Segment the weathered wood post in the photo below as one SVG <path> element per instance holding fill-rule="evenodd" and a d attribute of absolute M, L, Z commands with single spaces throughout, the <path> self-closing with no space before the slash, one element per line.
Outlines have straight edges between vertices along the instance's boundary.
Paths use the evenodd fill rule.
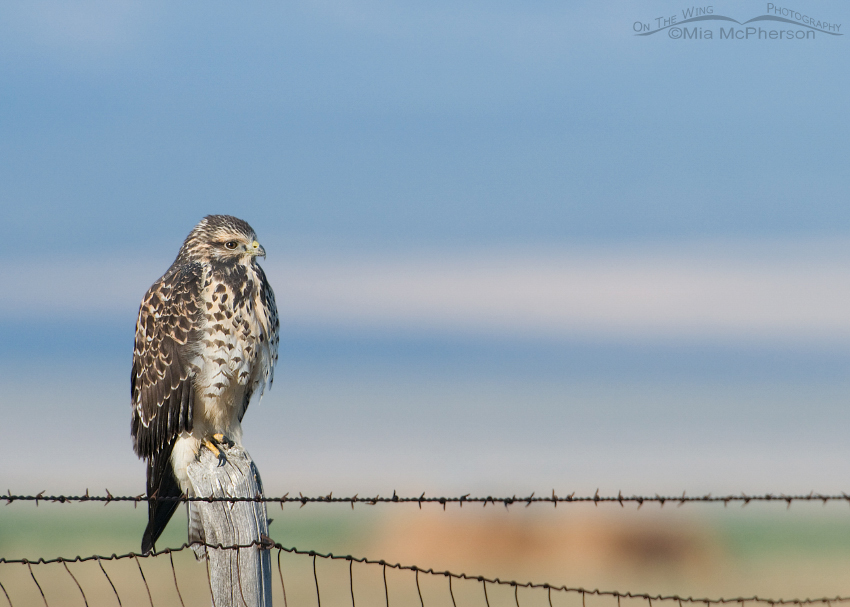
<path fill-rule="evenodd" d="M 192 546 L 199 559 L 208 559 L 209 574 L 214 607 L 272 607 L 270 550 L 258 544 L 268 539 L 268 521 L 265 503 L 252 501 L 236 502 L 219 501 L 215 502 L 190 502 L 190 526 L 199 521 L 202 529 L 202 539 L 207 546 Z M 199 460 L 189 465 L 188 474 L 197 496 L 218 498 L 231 497 L 254 498 L 263 496 L 262 484 L 257 468 L 244 448 L 235 445 L 221 447 L 227 462 L 222 464 L 209 450 L 202 447 Z M 232 546 L 237 545 L 250 547 L 235 549 L 212 548 L 208 545 Z"/>

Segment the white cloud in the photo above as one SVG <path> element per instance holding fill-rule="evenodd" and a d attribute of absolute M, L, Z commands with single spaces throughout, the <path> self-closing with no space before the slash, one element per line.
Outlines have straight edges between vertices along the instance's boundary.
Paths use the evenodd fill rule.
<path fill-rule="evenodd" d="M 608 258 L 532 257 L 402 262 L 306 263 L 273 269 L 287 287 L 280 297 L 285 316 L 305 323 L 382 328 L 410 328 L 543 336 L 597 335 L 606 337 L 735 338 L 847 339 L 850 335 L 850 263 L 815 261 L 790 265 L 766 261 L 658 258 L 625 256 Z"/>
<path fill-rule="evenodd" d="M 723 249 L 719 247 L 599 252 L 554 252 L 530 254 L 459 254 L 455 256 L 357 259 L 288 259 L 264 264 L 275 289 L 284 323 L 320 329 L 334 328 L 421 332 L 426 331 L 557 338 L 580 336 L 619 339 L 777 340 L 846 342 L 850 337 L 850 262 L 842 246 L 808 250 L 804 247 Z M 0 294 L 0 312 L 9 317 L 134 314 L 145 288 L 167 267 L 167 261 L 143 262 L 140 256 L 131 260 L 58 260 L 24 264 L 7 264 L 0 271 L 0 279 L 6 286 Z"/>

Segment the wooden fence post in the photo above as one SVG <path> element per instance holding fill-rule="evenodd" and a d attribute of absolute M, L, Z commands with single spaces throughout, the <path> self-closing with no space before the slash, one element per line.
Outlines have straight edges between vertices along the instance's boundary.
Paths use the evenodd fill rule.
<path fill-rule="evenodd" d="M 192 546 L 199 559 L 208 559 L 209 574 L 214 607 L 272 607 L 270 550 L 257 544 L 246 548 L 234 549 L 221 549 L 204 546 Z M 265 502 L 189 502 L 191 527 L 193 520 L 201 523 L 203 541 L 208 545 L 247 545 L 268 540 L 268 521 Z M 199 460 L 189 464 L 188 473 L 197 497 L 241 497 L 254 498 L 263 495 L 262 485 L 257 468 L 244 448 L 234 445 L 221 448 L 226 460 L 223 466 L 209 450 L 202 447 Z"/>

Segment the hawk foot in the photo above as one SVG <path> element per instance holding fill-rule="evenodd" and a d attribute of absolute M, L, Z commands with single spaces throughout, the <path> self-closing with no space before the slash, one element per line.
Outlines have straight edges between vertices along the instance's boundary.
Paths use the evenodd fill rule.
<path fill-rule="evenodd" d="M 218 444 L 223 444 L 229 446 L 233 446 L 235 443 L 228 438 L 222 433 L 217 433 L 212 436 L 213 440 Z"/>
<path fill-rule="evenodd" d="M 227 461 L 226 457 L 220 448 L 223 445 L 232 445 L 233 443 L 222 434 L 218 433 L 203 441 L 204 446 L 212 452 L 218 459 L 218 466 L 220 467 L 224 465 Z"/>

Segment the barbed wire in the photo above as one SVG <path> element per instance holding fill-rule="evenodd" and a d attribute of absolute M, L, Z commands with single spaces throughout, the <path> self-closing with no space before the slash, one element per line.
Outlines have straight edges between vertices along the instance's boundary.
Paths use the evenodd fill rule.
<path fill-rule="evenodd" d="M 90 502 L 113 503 L 130 502 L 135 504 L 153 502 L 259 502 L 273 504 L 299 503 L 303 506 L 309 503 L 349 503 L 353 509 L 355 504 L 374 505 L 388 503 L 417 503 L 421 509 L 422 504 L 441 504 L 445 510 L 446 505 L 456 503 L 462 508 L 463 504 L 504 505 L 524 504 L 528 506 L 541 503 L 550 503 L 556 506 L 563 503 L 617 503 L 621 506 L 634 503 L 640 508 L 644 503 L 656 503 L 663 507 L 667 503 L 682 505 L 690 503 L 740 503 L 745 506 L 751 502 L 785 502 L 789 508 L 793 502 L 845 502 L 850 504 L 850 497 L 847 493 L 835 494 L 823 494 L 812 492 L 808 494 L 754 494 L 689 496 L 684 492 L 679 496 L 642 496 L 638 495 L 624 496 L 620 491 L 616 496 L 599 494 L 599 490 L 592 496 L 576 496 L 575 492 L 564 496 L 557 496 L 554 490 L 548 496 L 537 496 L 533 493 L 525 497 L 512 496 L 508 497 L 475 497 L 468 494 L 450 497 L 426 496 L 424 492 L 420 496 L 406 497 L 400 496 L 394 491 L 391 496 L 360 497 L 358 493 L 350 497 L 334 497 L 332 492 L 325 496 L 292 496 L 288 493 L 279 497 L 203 497 L 181 496 L 113 495 L 106 489 L 104 495 L 90 495 L 87 488 L 85 495 L 45 495 L 45 491 L 32 495 L 13 495 L 10 490 L 0 497 L 8 505 L 14 502 L 32 502 L 67 503 Z"/>
<path fill-rule="evenodd" d="M 40 565 L 62 563 L 78 588 L 87 606 L 88 604 L 81 586 L 66 564 L 96 561 L 113 591 L 120 606 L 121 601 L 118 591 L 103 566 L 102 561 L 133 559 L 137 565 L 141 579 L 150 597 L 150 589 L 139 561 L 168 555 L 175 585 L 182 606 L 183 605 L 172 555 L 196 546 L 221 550 L 237 550 L 257 547 L 264 550 L 278 550 L 277 565 L 282 590 L 285 598 L 286 593 L 280 559 L 281 552 L 312 557 L 317 603 L 321 606 L 319 575 L 316 566 L 316 559 L 341 560 L 350 562 L 349 570 L 352 607 L 356 607 L 354 595 L 353 563 L 382 566 L 386 603 L 389 607 L 389 591 L 386 578 L 386 568 L 414 572 L 417 589 L 421 605 L 425 605 L 419 585 L 419 573 L 448 578 L 448 589 L 455 607 L 456 603 L 451 583 L 452 579 L 478 582 L 482 584 L 486 605 L 490 605 L 487 593 L 487 584 L 514 588 L 515 606 L 520 607 L 518 588 L 547 590 L 550 607 L 552 591 L 581 595 L 583 603 L 586 596 L 602 596 L 620 599 L 644 599 L 652 606 L 652 601 L 669 601 L 692 604 L 716 605 L 753 603 L 772 605 L 794 605 L 801 606 L 850 602 L 850 596 L 844 596 L 798 599 L 773 599 L 756 596 L 729 598 L 702 598 L 686 597 L 674 594 L 669 595 L 612 591 L 534 582 L 521 582 L 435 569 L 395 563 L 348 555 L 338 555 L 284 546 L 266 539 L 245 544 L 226 545 L 197 542 L 184 544 L 177 548 L 170 548 L 144 555 L 132 552 L 119 555 L 76 556 L 72 558 L 59 557 L 33 560 L 24 558 L 16 559 L 0 558 L 0 565 L 22 565 L 26 566 L 35 585 L 44 599 L 44 593 L 32 569 L 32 565 Z M 5 588 L 0 582 L 0 589 L 4 594 L 9 605 L 14 605 Z"/>

